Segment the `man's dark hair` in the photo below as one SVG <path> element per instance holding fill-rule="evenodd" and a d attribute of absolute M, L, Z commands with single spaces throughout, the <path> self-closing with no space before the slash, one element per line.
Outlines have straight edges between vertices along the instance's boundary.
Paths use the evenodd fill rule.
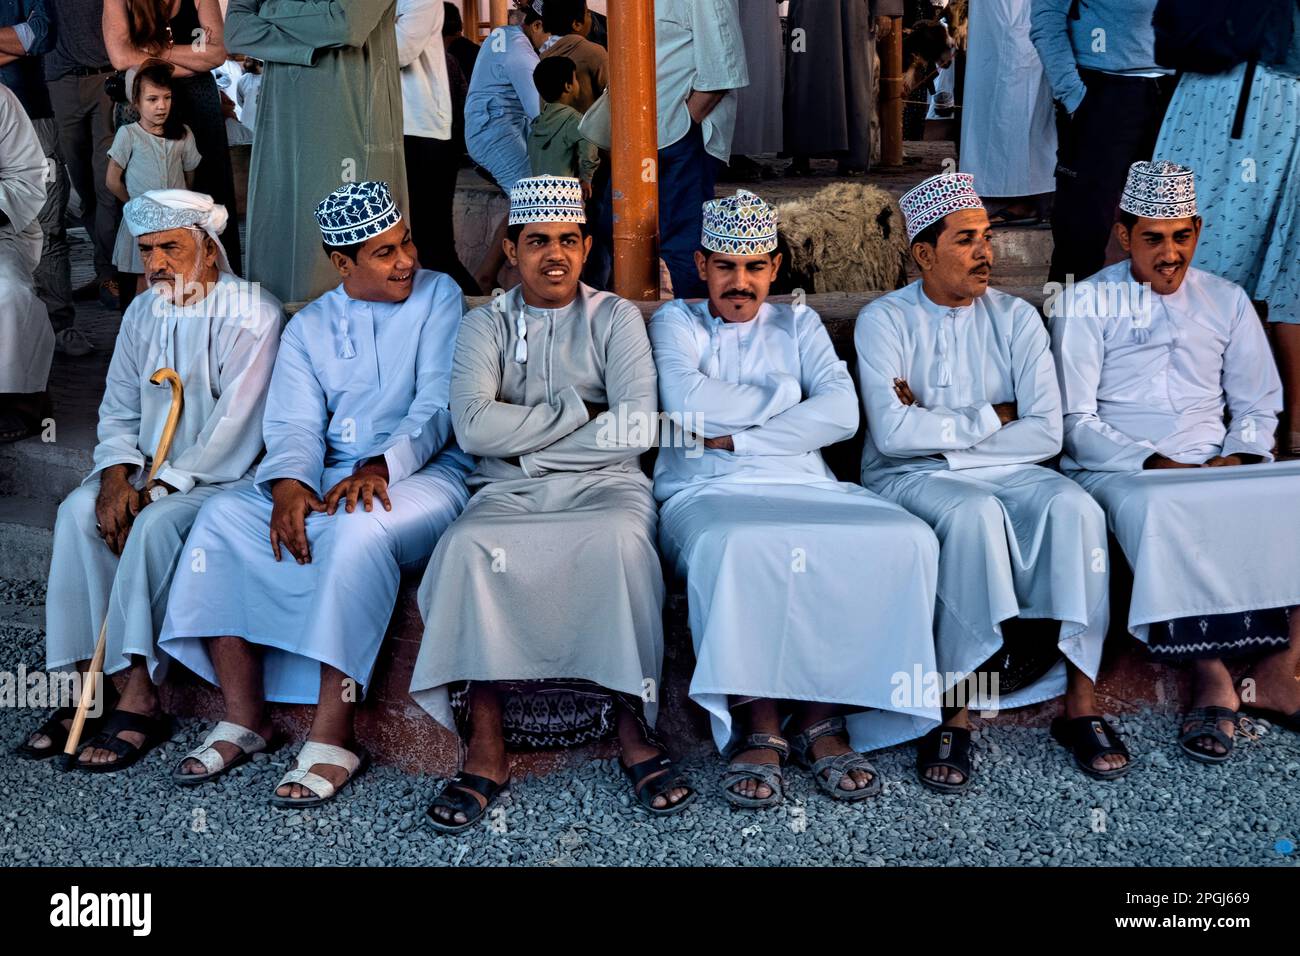
<path fill-rule="evenodd" d="M 1120 209 L 1118 212 L 1118 220 L 1127 230 L 1132 231 L 1140 217 L 1126 210 Z M 1202 218 L 1198 215 L 1191 217 L 1194 222 Z"/>
<path fill-rule="evenodd" d="M 919 243 L 925 243 L 937 248 L 938 241 L 940 236 L 946 227 L 946 217 L 944 217 L 921 230 L 909 243 L 909 249 L 912 244 Z"/>
<path fill-rule="evenodd" d="M 556 102 L 563 95 L 566 85 L 576 79 L 577 73 L 576 63 L 570 58 L 562 56 L 554 56 L 541 59 L 534 71 L 533 77 L 534 83 L 543 101 L 550 103 Z"/>
<path fill-rule="evenodd" d="M 524 20 L 522 26 L 530 26 L 535 23 L 542 22 L 543 18 L 530 3 L 522 5 L 519 9 L 524 10 Z"/>
<path fill-rule="evenodd" d="M 517 245 L 520 237 L 524 228 L 524 224 L 507 226 L 507 238 L 513 243 Z M 585 238 L 588 234 L 588 226 L 585 224 L 574 224 L 578 226 L 581 236 Z"/>
<path fill-rule="evenodd" d="M 454 36 L 462 32 L 464 27 L 461 13 L 457 6 L 450 2 L 444 2 L 444 21 L 441 32 L 442 36 Z"/>
<path fill-rule="evenodd" d="M 321 244 L 327 256 L 334 252 L 338 252 L 350 259 L 355 263 L 358 259 L 359 252 L 363 246 L 365 242 L 345 245 L 331 245 L 323 241 Z"/>
<path fill-rule="evenodd" d="M 574 32 L 574 24 L 580 24 L 585 20 L 587 12 L 587 0 L 546 0 L 542 16 L 544 28 L 547 32 L 555 36 L 564 36 Z"/>

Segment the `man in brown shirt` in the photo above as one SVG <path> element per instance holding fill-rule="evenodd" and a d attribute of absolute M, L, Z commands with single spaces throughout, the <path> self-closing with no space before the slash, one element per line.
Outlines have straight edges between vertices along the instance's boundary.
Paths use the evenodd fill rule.
<path fill-rule="evenodd" d="M 579 93 L 572 106 L 581 113 L 586 112 L 608 85 L 608 54 L 606 49 L 586 38 L 586 32 L 590 26 L 586 0 L 547 0 L 543 14 L 543 29 L 554 38 L 540 53 L 542 57 L 565 56 L 573 60 L 577 68 L 579 87 Z"/>

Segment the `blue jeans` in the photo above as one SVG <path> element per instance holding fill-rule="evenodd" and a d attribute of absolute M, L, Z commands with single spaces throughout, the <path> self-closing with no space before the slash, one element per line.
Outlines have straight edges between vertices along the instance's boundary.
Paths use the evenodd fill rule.
<path fill-rule="evenodd" d="M 700 279 L 693 255 L 700 247 L 703 202 L 713 199 L 719 161 L 705 151 L 701 127 L 693 122 L 690 131 L 681 141 L 658 151 L 660 256 L 666 264 L 671 277 L 674 295 L 678 297 L 701 298 L 707 295 L 707 285 Z M 611 189 L 607 186 L 602 197 L 597 233 L 612 250 L 613 206 Z"/>

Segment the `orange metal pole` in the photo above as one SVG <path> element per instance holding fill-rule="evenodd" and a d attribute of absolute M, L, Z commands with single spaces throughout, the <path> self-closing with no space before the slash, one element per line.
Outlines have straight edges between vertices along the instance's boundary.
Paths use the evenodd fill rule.
<path fill-rule="evenodd" d="M 489 9 L 490 29 L 494 29 L 506 25 L 508 20 L 509 6 L 508 0 L 490 0 Z"/>
<path fill-rule="evenodd" d="M 880 46 L 881 70 L 880 98 L 881 149 L 881 165 L 897 167 L 903 164 L 903 34 L 901 18 L 891 16 L 892 28 L 890 34 Z"/>
<path fill-rule="evenodd" d="M 621 0 L 610 4 L 608 16 L 610 87 L 612 125 L 611 164 L 613 207 L 613 254 L 614 292 L 631 300 L 650 300 L 659 298 L 658 237 L 658 164 L 654 0 Z"/>

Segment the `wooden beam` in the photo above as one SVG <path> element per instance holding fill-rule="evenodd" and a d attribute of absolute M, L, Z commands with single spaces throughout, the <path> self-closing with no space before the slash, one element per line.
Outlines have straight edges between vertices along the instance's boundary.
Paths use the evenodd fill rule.
<path fill-rule="evenodd" d="M 489 28 L 492 29 L 507 25 L 508 17 L 510 6 L 508 0 L 490 0 L 489 9 Z"/>
<path fill-rule="evenodd" d="M 610 102 L 612 121 L 611 165 L 613 208 L 613 254 L 614 292 L 633 301 L 659 298 L 658 235 L 658 163 L 654 0 L 621 0 L 609 6 L 609 33 Z"/>
<path fill-rule="evenodd" d="M 903 165 L 903 26 L 901 17 L 891 17 L 892 28 L 889 35 L 879 46 L 881 65 L 880 103 L 881 151 L 881 166 L 896 167 Z"/>

